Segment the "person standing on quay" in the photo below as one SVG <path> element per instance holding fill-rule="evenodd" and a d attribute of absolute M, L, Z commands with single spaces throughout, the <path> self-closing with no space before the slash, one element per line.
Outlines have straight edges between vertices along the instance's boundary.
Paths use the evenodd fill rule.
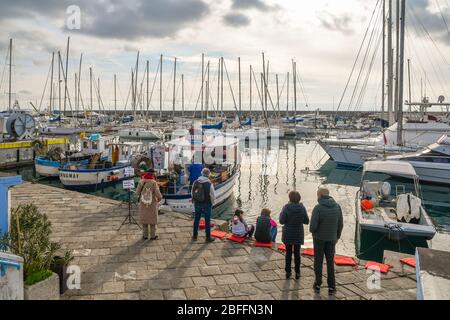
<path fill-rule="evenodd" d="M 154 175 L 154 170 L 149 170 L 149 172 L 142 176 L 137 188 L 136 192 L 139 197 L 139 206 L 138 210 L 139 218 L 140 223 L 143 225 L 143 239 L 148 241 L 149 233 L 149 226 L 150 228 L 150 240 L 155 240 L 158 238 L 156 234 L 156 228 L 158 217 L 159 203 L 162 198 L 159 188 Z"/>
<path fill-rule="evenodd" d="M 341 208 L 331 196 L 329 190 L 324 187 L 320 187 L 317 193 L 318 199 L 318 203 L 314 209 L 312 215 L 310 229 L 313 236 L 314 248 L 314 266 L 315 276 L 314 291 L 319 294 L 322 283 L 322 273 L 324 256 L 325 256 L 327 265 L 327 279 L 329 292 L 330 296 L 336 293 L 334 264 L 335 248 L 337 242 L 341 236 L 343 228 L 343 217 Z"/>
<path fill-rule="evenodd" d="M 280 215 L 279 222 L 283 225 L 282 240 L 286 247 L 286 264 L 285 268 L 286 274 L 286 279 L 290 278 L 292 274 L 291 264 L 292 266 L 292 256 L 294 253 L 295 261 L 296 280 L 300 279 L 300 264 L 301 260 L 300 253 L 300 249 L 304 242 L 304 229 L 303 225 L 309 225 L 309 218 L 305 207 L 301 202 L 301 196 L 299 192 L 295 191 L 291 191 L 289 194 L 289 202 L 283 209 Z"/>
<path fill-rule="evenodd" d="M 212 208 L 215 201 L 215 190 L 213 185 L 209 178 L 211 173 L 207 167 L 202 170 L 202 175 L 195 181 L 192 187 L 192 200 L 194 204 L 195 212 L 194 222 L 193 229 L 193 235 L 192 240 L 197 241 L 198 236 L 198 232 L 200 220 L 203 214 L 205 218 L 206 243 L 213 242 L 215 239 L 211 237 L 211 220 Z"/>

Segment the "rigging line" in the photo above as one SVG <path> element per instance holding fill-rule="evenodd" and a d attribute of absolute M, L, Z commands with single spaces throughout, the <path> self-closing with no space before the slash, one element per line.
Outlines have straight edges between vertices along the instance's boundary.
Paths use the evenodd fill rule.
<path fill-rule="evenodd" d="M 435 47 L 437 51 L 441 56 L 441 57 L 446 65 L 450 66 L 450 65 L 445 57 L 437 46 L 437 45 L 422 22 L 412 9 L 408 12 L 412 12 L 414 19 L 419 23 L 423 30 L 425 35 L 427 35 Z M 424 50 L 426 54 L 428 59 L 429 59 L 433 69 L 436 74 L 437 77 L 438 73 L 436 70 L 436 68 L 429 55 L 429 52 L 425 47 L 423 43 L 421 44 L 424 46 Z M 444 87 L 441 81 L 441 79 L 438 79 L 440 83 L 443 90 L 444 91 L 445 91 Z M 441 75 L 444 82 L 447 82 L 445 76 Z M 416 27 L 416 33 L 420 38 L 420 35 Z M 440 68 L 441 73 L 444 72 Z"/>
<path fill-rule="evenodd" d="M 367 28 L 364 35 L 363 40 L 359 49 L 357 56 L 353 65 L 352 70 L 349 76 L 345 87 L 342 95 L 340 99 L 340 101 L 336 110 L 336 114 L 340 108 L 341 106 L 346 93 L 351 80 L 361 53 L 364 46 L 365 41 L 369 32 L 372 21 L 374 17 L 379 4 L 380 4 L 380 0 L 377 0 L 376 6 L 375 7 L 372 13 L 372 15 Z"/>
<path fill-rule="evenodd" d="M 159 61 L 157 67 L 155 75 L 153 80 L 152 89 L 149 96 L 148 107 L 146 111 L 148 117 L 148 112 L 150 107 L 154 107 L 153 106 L 151 103 L 154 92 L 154 91 L 156 84 L 157 78 L 159 74 L 160 69 L 160 65 L 161 61 Z"/>
<path fill-rule="evenodd" d="M 51 67 L 51 63 L 49 69 L 48 73 L 42 94 L 38 108 L 39 113 L 40 112 L 42 104 L 47 87 L 47 86 L 49 79 L 51 71 L 52 65 Z M 51 85 L 53 85 L 52 83 Z"/>
<path fill-rule="evenodd" d="M 367 47 L 367 49 L 365 52 L 360 71 L 359 71 L 355 86 L 349 103 L 348 109 L 351 109 L 356 95 L 356 93 L 358 90 L 360 81 L 366 67 L 367 59 L 369 56 L 373 42 L 375 32 L 376 28 L 377 25 L 375 24 L 372 30 Z"/>
<path fill-rule="evenodd" d="M 359 110 L 362 105 L 364 101 L 365 96 L 367 87 L 372 71 L 374 65 L 376 60 L 378 57 L 379 50 L 381 43 L 383 33 L 381 31 L 378 38 L 378 41 L 375 47 L 369 67 L 367 71 L 366 77 L 364 81 L 363 86 L 361 89 L 360 94 L 356 103 L 354 111 Z"/>
<path fill-rule="evenodd" d="M 427 78 L 427 75 L 424 66 L 424 65 L 416 48 L 414 45 L 410 45 L 413 50 L 417 60 L 419 63 L 419 72 L 421 73 L 421 77 L 427 82 L 433 94 L 436 95 L 434 88 L 431 83 L 428 76 Z M 412 37 L 410 34 L 409 30 L 407 28 L 406 32 L 407 38 L 408 38 L 411 40 L 406 43 L 410 43 L 413 44 Z"/>
<path fill-rule="evenodd" d="M 190 91 L 190 95 L 188 101 L 188 105 L 192 106 L 192 100 L 194 92 L 194 90 L 193 88 L 197 87 L 197 85 L 200 79 L 199 80 L 199 75 L 201 67 L 201 63 L 200 61 L 197 65 L 197 69 L 195 73 L 196 75 L 195 81 L 194 82 L 194 86 Z M 197 105 L 195 107 L 194 114 L 195 116 L 195 111 L 197 107 Z M 198 104 L 198 101 L 197 102 Z"/>
<path fill-rule="evenodd" d="M 3 66 L 2 75 L 0 79 L 0 92 L 3 84 L 3 83 L 6 72 L 8 60 L 8 56 L 9 52 L 8 54 L 9 51 L 7 51 L 5 57 L 5 61 Z"/>
<path fill-rule="evenodd" d="M 229 76 L 226 65 L 225 61 L 224 59 L 223 63 L 225 71 L 227 78 L 231 93 L 233 101 L 236 111 L 238 111 L 238 110 L 234 94 L 233 89 L 231 85 L 230 79 Z"/>
<path fill-rule="evenodd" d="M 306 107 L 309 108 L 309 103 L 305 88 L 303 83 L 303 79 L 302 78 L 301 73 L 298 73 L 297 82 L 298 83 L 300 84 L 300 88 L 306 104 Z"/>
<path fill-rule="evenodd" d="M 436 4 L 438 8 L 442 19 L 446 27 L 447 32 L 449 35 L 450 37 L 450 30 L 447 22 L 445 18 L 440 5 L 438 0 L 435 0 Z"/>

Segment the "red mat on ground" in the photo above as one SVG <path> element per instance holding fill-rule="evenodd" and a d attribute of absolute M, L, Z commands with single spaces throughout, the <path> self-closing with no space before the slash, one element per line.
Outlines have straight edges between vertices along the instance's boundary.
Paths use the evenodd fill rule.
<path fill-rule="evenodd" d="M 345 256 L 335 256 L 334 259 L 334 263 L 339 266 L 357 266 L 357 264 L 354 258 Z"/>
<path fill-rule="evenodd" d="M 416 266 L 416 262 L 415 258 L 403 258 L 405 259 L 401 259 L 400 262 L 404 264 L 408 265 L 415 268 Z"/>
<path fill-rule="evenodd" d="M 273 244 L 271 243 L 261 243 L 257 241 L 255 241 L 253 245 L 254 245 L 254 247 L 272 248 L 273 246 Z"/>
<path fill-rule="evenodd" d="M 201 219 L 199 223 L 199 229 L 201 230 L 205 230 L 206 228 L 206 223 L 204 219 Z M 211 227 L 214 227 L 215 226 L 212 222 L 211 225 Z"/>
<path fill-rule="evenodd" d="M 306 248 L 308 249 L 304 249 L 302 253 L 302 255 L 307 256 L 314 257 L 314 249 L 312 248 Z"/>
<path fill-rule="evenodd" d="M 228 234 L 228 233 L 218 230 L 214 230 L 212 231 L 211 232 L 211 236 L 216 238 L 221 239 L 225 238 Z"/>
<path fill-rule="evenodd" d="M 239 237 L 235 235 L 230 235 L 228 238 L 228 240 L 241 244 L 244 243 L 247 238 L 246 236 L 242 237 Z"/>
<path fill-rule="evenodd" d="M 278 251 L 281 252 L 286 252 L 286 248 L 285 244 L 281 244 L 278 248 Z"/>
<path fill-rule="evenodd" d="M 365 267 L 365 268 L 369 270 L 378 271 L 384 274 L 387 274 L 393 266 L 386 264 L 384 264 L 372 261 L 368 261 Z"/>

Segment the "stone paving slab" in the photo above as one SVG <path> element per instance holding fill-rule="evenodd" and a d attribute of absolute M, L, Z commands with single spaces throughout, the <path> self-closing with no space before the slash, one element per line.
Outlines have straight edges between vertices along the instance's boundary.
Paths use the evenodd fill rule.
<path fill-rule="evenodd" d="M 202 233 L 196 243 L 191 243 L 192 227 L 192 218 L 176 213 L 167 213 L 160 216 L 158 228 L 159 239 L 155 241 L 143 241 L 138 226 L 127 225 L 118 230 L 127 213 L 127 208 L 116 201 L 108 199 L 37 184 L 25 183 L 12 189 L 12 206 L 34 202 L 49 218 L 53 228 L 53 240 L 61 242 L 65 248 L 72 250 L 75 257 L 73 263 L 81 267 L 81 289 L 67 291 L 62 299 L 94 299 L 135 300 L 140 299 L 159 300 L 164 299 L 183 300 L 188 299 L 291 300 L 331 299 L 346 300 L 389 299 L 415 299 L 416 285 L 412 270 L 396 267 L 387 275 L 381 277 L 381 289 L 368 289 L 368 279 L 373 275 L 364 270 L 364 260 L 358 268 L 336 267 L 338 291 L 335 297 L 328 297 L 326 287 L 318 294 L 314 294 L 312 287 L 314 281 L 313 262 L 312 258 L 302 257 L 302 276 L 299 281 L 285 279 L 284 264 L 284 255 L 273 249 L 254 248 L 249 240 L 242 245 L 226 241 L 217 240 L 211 244 L 205 244 Z M 224 222 L 216 221 L 219 226 Z"/>

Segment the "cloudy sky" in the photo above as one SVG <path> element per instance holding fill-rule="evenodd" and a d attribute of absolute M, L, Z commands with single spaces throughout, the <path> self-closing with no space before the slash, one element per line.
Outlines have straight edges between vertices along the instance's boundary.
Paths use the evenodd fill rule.
<path fill-rule="evenodd" d="M 286 73 L 292 71 L 291 60 L 296 60 L 299 77 L 298 92 L 298 110 L 330 109 L 338 105 L 350 72 L 378 0 L 277 0 L 103 0 L 99 1 L 79 0 L 0 0 L 0 39 L 1 83 L 0 110 L 7 106 L 7 71 L 5 67 L 9 38 L 14 38 L 13 92 L 22 106 L 29 107 L 30 101 L 43 108 L 48 105 L 49 83 L 41 102 L 50 67 L 52 52 L 59 52 L 64 58 L 67 36 L 71 37 L 68 85 L 72 100 L 74 89 L 74 75 L 78 70 L 80 56 L 83 52 L 82 79 L 82 95 L 85 106 L 89 106 L 89 67 L 93 68 L 94 79 L 100 78 L 100 90 L 103 104 L 109 108 L 113 103 L 113 74 L 118 76 L 118 104 L 123 107 L 127 100 L 132 69 L 140 50 L 139 84 L 141 82 L 146 60 L 150 60 L 150 89 L 152 89 L 160 53 L 164 55 L 163 70 L 163 91 L 164 109 L 172 108 L 173 76 L 173 58 L 178 58 L 178 72 L 176 82 L 177 107 L 181 101 L 180 75 L 185 74 L 185 108 L 196 109 L 201 83 L 201 53 L 206 54 L 206 63 L 210 61 L 210 80 L 212 104 L 216 104 L 218 58 L 223 56 L 233 90 L 232 94 L 226 76 L 224 81 L 225 109 L 234 109 L 233 95 L 237 101 L 238 87 L 237 58 L 241 57 L 242 79 L 242 108 L 249 107 L 249 65 L 253 66 L 257 78 L 262 71 L 261 53 L 264 52 L 270 68 L 269 86 L 271 96 L 276 100 L 275 74 L 279 74 L 279 86 L 282 98 L 281 108 L 286 109 Z M 450 0 L 407 0 L 407 58 L 411 59 L 413 96 L 420 98 L 420 84 L 434 102 L 440 94 L 446 95 L 450 89 L 450 32 L 447 25 L 450 21 Z M 340 109 L 379 109 L 381 102 L 381 50 L 370 49 L 367 61 L 372 61 L 370 77 L 366 78 L 366 72 L 360 77 L 365 94 L 356 93 L 352 102 L 352 90 L 359 72 L 357 67 Z M 69 8 L 73 5 L 79 6 L 81 14 L 80 30 L 68 30 L 68 21 L 72 22 Z M 381 24 L 376 22 L 381 12 L 376 10 L 372 26 L 376 26 L 372 45 L 376 48 Z M 156 81 L 151 102 L 151 109 L 159 109 L 158 82 Z M 253 87 L 253 108 L 260 108 L 257 89 Z M 94 97 L 94 109 L 98 101 Z"/>

